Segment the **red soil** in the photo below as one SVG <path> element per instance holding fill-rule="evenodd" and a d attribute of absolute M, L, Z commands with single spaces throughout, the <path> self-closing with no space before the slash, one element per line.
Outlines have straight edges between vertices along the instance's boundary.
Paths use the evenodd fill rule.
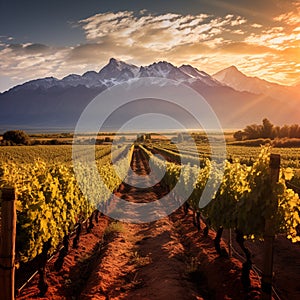
<path fill-rule="evenodd" d="M 46 268 L 47 276 L 47 282 L 49 286 L 47 293 L 44 297 L 38 297 L 39 291 L 37 287 L 39 277 L 38 275 L 21 291 L 19 296 L 15 297 L 18 299 L 52 299 L 56 300 L 63 299 L 71 299 L 74 294 L 74 284 L 80 281 L 83 268 L 88 265 L 83 262 L 95 252 L 95 248 L 102 240 L 103 233 L 108 223 L 108 218 L 104 217 L 101 217 L 99 222 L 93 229 L 93 233 L 87 233 L 84 228 L 83 233 L 80 237 L 79 245 L 77 249 L 72 249 L 70 242 L 69 253 L 65 258 L 62 270 L 57 273 L 54 269 L 54 263 L 58 256 L 58 254 L 48 263 Z"/>

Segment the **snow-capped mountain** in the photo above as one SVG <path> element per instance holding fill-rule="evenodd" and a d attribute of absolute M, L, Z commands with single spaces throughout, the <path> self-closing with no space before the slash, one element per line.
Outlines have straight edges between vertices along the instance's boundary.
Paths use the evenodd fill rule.
<path fill-rule="evenodd" d="M 199 79 L 203 82 L 209 86 L 216 86 L 220 85 L 220 82 L 216 80 L 211 76 L 205 72 L 203 71 L 201 71 L 196 68 L 195 68 L 190 65 L 182 65 L 179 69 L 184 73 L 190 77 L 194 79 Z"/>
<path fill-rule="evenodd" d="M 21 89 L 39 89 L 37 88 L 46 89 L 50 88 L 53 86 L 59 85 L 60 82 L 61 81 L 53 77 L 47 77 L 45 78 L 32 80 L 30 81 L 12 88 L 10 91 L 12 90 L 17 91 Z"/>
<path fill-rule="evenodd" d="M 160 62 L 151 64 L 151 65 L 143 67 L 140 68 L 138 76 L 141 77 L 158 77 L 167 78 L 179 81 L 185 81 L 189 79 L 189 76 L 188 76 L 184 73 L 180 71 L 181 70 L 170 63 L 163 61 Z"/>
<path fill-rule="evenodd" d="M 99 72 L 99 75 L 102 80 L 108 80 L 122 78 L 119 80 L 127 80 L 136 76 L 138 72 L 139 68 L 137 66 L 130 64 L 128 64 L 122 61 L 117 60 L 113 58 L 111 58 L 108 64 L 102 68 Z"/>
<path fill-rule="evenodd" d="M 255 77 L 248 77 L 234 67 L 227 68 L 212 76 L 190 65 L 175 66 L 169 62 L 163 61 L 140 67 L 111 58 L 107 65 L 98 72 L 90 70 L 82 75 L 71 74 L 61 79 L 50 77 L 30 81 L 15 87 L 6 92 L 0 94 L 0 131 L 12 128 L 22 129 L 27 128 L 65 128 L 72 129 L 86 106 L 94 97 L 107 88 L 134 78 L 151 77 L 158 77 L 171 79 L 189 86 L 201 94 L 211 106 L 219 118 L 222 125 L 227 128 L 241 128 L 250 123 L 260 123 L 262 119 L 266 117 L 276 124 L 293 123 L 299 123 L 300 108 L 298 104 L 300 99 L 300 87 L 287 87 L 265 81 Z M 112 120 L 113 125 L 122 122 L 125 115 L 132 115 L 132 108 L 128 108 L 123 114 Z M 134 113 L 139 113 L 139 107 L 134 107 Z M 163 109 L 161 106 L 156 109 Z M 195 108 L 199 104 L 195 103 Z"/>
<path fill-rule="evenodd" d="M 82 75 L 72 74 L 65 77 L 61 80 L 57 82 L 56 86 L 65 87 L 71 86 L 75 87 L 79 85 L 82 85 L 88 87 L 88 88 L 93 87 L 101 86 L 103 84 L 100 78 L 98 73 L 94 71 L 90 71 L 88 72 L 87 72 Z"/>
<path fill-rule="evenodd" d="M 12 89 L 16 91 L 23 88 L 30 89 L 48 89 L 52 87 L 58 87 L 63 88 L 80 86 L 81 85 L 90 88 L 97 88 L 110 87 L 114 85 L 128 80 L 133 78 L 152 77 L 159 77 L 166 78 L 182 82 L 190 83 L 196 81 L 202 81 L 202 83 L 211 86 L 221 85 L 220 83 L 205 72 L 197 70 L 191 66 L 184 65 L 179 68 L 165 61 L 161 61 L 157 63 L 154 63 L 148 66 L 143 66 L 139 67 L 111 58 L 108 64 L 103 67 L 99 72 L 89 71 L 82 75 L 74 74 L 69 75 L 60 80 L 52 77 L 49 77 L 42 79 L 33 80 L 17 86 Z"/>

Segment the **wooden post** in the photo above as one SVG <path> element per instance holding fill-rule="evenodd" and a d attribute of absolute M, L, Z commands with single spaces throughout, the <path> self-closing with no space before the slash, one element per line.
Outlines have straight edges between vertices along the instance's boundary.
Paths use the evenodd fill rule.
<path fill-rule="evenodd" d="M 0 256 L 0 298 L 7 300 L 14 300 L 15 281 L 15 249 L 16 227 L 16 220 L 15 197 L 15 189 L 11 187 L 2 188 L 1 215 L 1 233 Z"/>
<path fill-rule="evenodd" d="M 278 204 L 278 199 L 274 198 L 271 201 L 270 211 L 270 215 L 265 221 L 264 249 L 264 259 L 262 279 L 261 288 L 262 286 L 262 300 L 272 300 L 272 287 L 273 265 L 273 246 L 275 234 L 274 229 L 274 220 L 272 217 L 273 213 L 276 212 Z M 279 178 L 280 162 L 280 155 L 271 154 L 270 161 L 270 174 L 271 188 L 275 185 Z"/>
<path fill-rule="evenodd" d="M 230 227 L 229 232 L 229 257 L 232 257 L 232 230 Z"/>

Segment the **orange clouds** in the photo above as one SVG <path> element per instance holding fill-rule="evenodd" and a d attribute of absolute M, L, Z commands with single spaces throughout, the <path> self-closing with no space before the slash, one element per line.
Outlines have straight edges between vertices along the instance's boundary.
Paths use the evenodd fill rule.
<path fill-rule="evenodd" d="M 251 76 L 257 76 L 284 84 L 291 84 L 300 81 L 300 4 L 296 2 L 291 4 L 290 10 L 271 18 L 268 25 L 249 21 L 246 16 L 229 14 L 222 16 L 217 16 L 205 14 L 189 15 L 182 15 L 177 13 L 151 14 L 146 11 L 137 12 L 127 11 L 99 13 L 78 22 L 86 37 L 86 43 L 75 46 L 68 46 L 57 48 L 37 44 L 11 45 L 7 41 L 2 43 L 0 38 L 0 57 L 1 61 L 0 74 L 23 80 L 52 75 L 58 77 L 62 77 L 70 73 L 82 73 L 88 70 L 99 70 L 111 56 L 138 64 L 147 64 L 160 60 L 166 60 L 176 65 L 184 64 L 190 64 L 211 74 L 230 65 L 235 65 L 242 71 Z"/>

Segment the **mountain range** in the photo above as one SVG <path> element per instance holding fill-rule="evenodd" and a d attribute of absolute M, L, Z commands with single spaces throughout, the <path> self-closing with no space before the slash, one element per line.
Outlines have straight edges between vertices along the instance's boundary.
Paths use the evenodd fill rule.
<path fill-rule="evenodd" d="M 274 123 L 279 125 L 295 123 L 300 123 L 300 86 L 284 86 L 255 77 L 248 77 L 233 66 L 225 69 L 213 75 L 208 74 L 190 65 L 184 65 L 177 67 L 168 62 L 163 61 L 140 67 L 111 58 L 107 65 L 98 72 L 92 71 L 87 72 L 82 75 L 71 74 L 59 80 L 53 77 L 48 77 L 30 81 L 14 87 L 7 91 L 0 94 L 0 131 L 11 129 L 21 129 L 39 131 L 52 131 L 59 130 L 70 131 L 74 129 L 77 121 L 85 107 L 94 97 L 107 88 L 134 78 L 151 77 L 158 77 L 171 79 L 186 84 L 201 94 L 211 106 L 218 117 L 223 128 L 243 128 L 246 124 L 260 123 L 263 118 L 267 117 Z M 107 126 L 111 128 L 119 126 L 131 116 L 139 114 L 139 108 L 129 106 L 122 111 L 122 115 L 116 115 Z M 167 108 L 161 107 L 161 112 L 166 112 Z M 149 106 L 153 106 L 151 102 L 149 99 Z"/>

